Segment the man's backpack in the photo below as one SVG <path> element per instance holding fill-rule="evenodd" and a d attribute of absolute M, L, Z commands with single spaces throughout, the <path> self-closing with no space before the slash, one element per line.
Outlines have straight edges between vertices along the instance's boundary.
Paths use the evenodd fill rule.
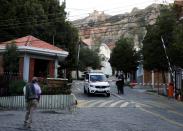
<path fill-rule="evenodd" d="M 37 99 L 38 98 L 38 94 L 37 96 L 36 91 L 33 83 L 28 83 L 26 86 L 26 92 L 25 96 L 26 100 Z"/>

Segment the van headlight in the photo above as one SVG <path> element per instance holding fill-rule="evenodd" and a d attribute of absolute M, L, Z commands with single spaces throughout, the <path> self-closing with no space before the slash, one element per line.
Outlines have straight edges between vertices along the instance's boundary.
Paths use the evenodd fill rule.
<path fill-rule="evenodd" d="M 90 87 L 96 87 L 94 85 L 90 85 Z"/>

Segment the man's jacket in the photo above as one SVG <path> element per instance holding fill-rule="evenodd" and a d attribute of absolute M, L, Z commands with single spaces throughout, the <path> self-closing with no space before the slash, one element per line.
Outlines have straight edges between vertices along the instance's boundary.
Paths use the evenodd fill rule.
<path fill-rule="evenodd" d="M 25 94 L 25 98 L 27 101 L 35 99 L 38 99 L 39 101 L 39 94 L 37 94 L 36 90 L 33 83 L 29 83 L 26 85 Z"/>

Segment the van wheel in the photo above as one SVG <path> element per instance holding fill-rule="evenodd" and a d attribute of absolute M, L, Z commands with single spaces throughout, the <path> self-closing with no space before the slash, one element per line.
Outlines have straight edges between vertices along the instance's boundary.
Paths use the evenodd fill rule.
<path fill-rule="evenodd" d="M 110 97 L 110 93 L 107 93 L 107 97 Z"/>

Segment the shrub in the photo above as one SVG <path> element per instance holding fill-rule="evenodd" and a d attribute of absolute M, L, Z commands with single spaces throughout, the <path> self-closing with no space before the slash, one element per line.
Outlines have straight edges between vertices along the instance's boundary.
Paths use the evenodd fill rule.
<path fill-rule="evenodd" d="M 8 93 L 9 81 L 5 80 L 4 80 L 2 76 L 0 76 L 0 96 L 4 96 L 8 95 Z"/>
<path fill-rule="evenodd" d="M 23 93 L 23 88 L 26 84 L 26 82 L 22 80 L 17 80 L 15 81 L 10 81 L 9 85 L 9 89 L 10 95 L 22 95 Z"/>
<path fill-rule="evenodd" d="M 64 95 L 68 94 L 71 94 L 71 86 L 67 85 L 65 85 L 62 87 L 49 87 L 49 86 L 45 84 L 46 85 L 41 85 L 42 93 L 42 95 L 49 95 L 62 94 L 66 94 Z"/>

